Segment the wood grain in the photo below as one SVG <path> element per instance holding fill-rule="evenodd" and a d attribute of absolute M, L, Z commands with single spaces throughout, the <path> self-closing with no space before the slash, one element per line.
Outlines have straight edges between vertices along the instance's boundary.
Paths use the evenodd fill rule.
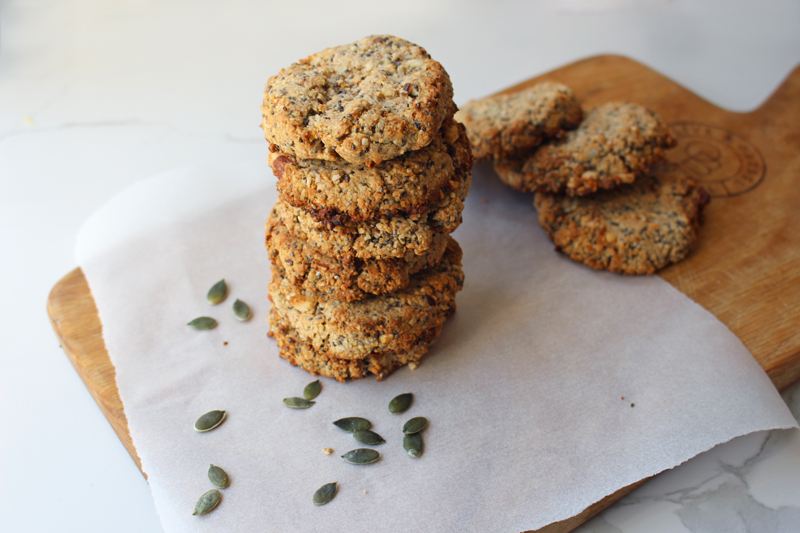
<path fill-rule="evenodd" d="M 800 126 L 800 67 L 794 70 L 768 101 L 754 113 L 734 113 L 717 108 L 658 73 L 630 59 L 617 56 L 599 56 L 576 62 L 503 91 L 514 92 L 543 80 L 559 81 L 573 87 L 585 107 L 615 100 L 634 100 L 652 109 L 670 124 L 680 143 L 670 154 L 669 161 L 702 183 L 714 196 L 706 211 L 705 223 L 696 248 L 686 260 L 659 273 L 667 281 L 714 314 L 741 339 L 780 390 L 800 377 Z M 78 267 L 58 282 L 51 292 L 47 307 L 54 328 L 71 362 L 141 471 L 141 464 L 128 432 L 127 420 L 117 391 L 115 371 L 104 345 L 100 320 L 84 275 Z M 644 479 L 602 499 L 575 517 L 541 528 L 538 533 L 561 533 L 570 531 L 646 481 Z"/>
<path fill-rule="evenodd" d="M 54 329 L 62 347 L 103 413 L 140 470 L 143 474 L 141 462 L 130 437 L 127 420 L 116 384 L 116 372 L 106 349 L 102 334 L 102 327 L 94 300 L 85 277 L 81 269 L 76 268 L 59 281 L 51 291 L 47 304 L 47 311 Z"/>

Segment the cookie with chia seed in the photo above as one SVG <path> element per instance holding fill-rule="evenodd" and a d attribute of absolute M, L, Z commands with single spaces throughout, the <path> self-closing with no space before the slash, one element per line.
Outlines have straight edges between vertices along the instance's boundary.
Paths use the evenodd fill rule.
<path fill-rule="evenodd" d="M 372 374 L 380 381 L 394 370 L 405 365 L 415 369 L 419 361 L 427 352 L 440 333 L 443 326 L 443 321 L 426 331 L 409 350 L 401 353 L 396 352 L 376 351 L 361 359 L 348 359 L 331 356 L 318 350 L 300 336 L 295 328 L 277 313 L 271 310 L 269 316 L 271 329 L 268 335 L 276 340 L 280 355 L 294 366 L 298 366 L 314 375 L 321 375 L 343 382 L 348 378 L 362 378 Z"/>
<path fill-rule="evenodd" d="M 277 151 L 271 151 L 268 161 L 278 179 L 278 189 L 284 201 L 311 214 L 317 220 L 323 222 L 349 221 L 360 222 L 374 219 L 415 215 L 429 211 L 441 198 L 441 190 L 447 186 L 453 189 L 460 175 L 471 171 L 472 157 L 464 127 L 448 118 L 431 144 L 419 150 L 412 151 L 377 165 L 308 159 L 299 159 L 294 156 Z"/>
<path fill-rule="evenodd" d="M 291 234 L 273 210 L 267 222 L 266 245 L 274 269 L 278 269 L 281 276 L 294 285 L 305 289 L 318 291 L 336 300 L 353 301 L 406 288 L 411 282 L 413 274 L 438 264 L 444 254 L 448 242 L 446 233 L 435 234 L 433 246 L 421 256 L 410 252 L 404 258 L 365 261 L 347 256 L 343 259 L 324 255 Z"/>
<path fill-rule="evenodd" d="M 455 119 L 464 124 L 476 159 L 480 160 L 518 155 L 540 145 L 545 139 L 557 136 L 565 130 L 574 129 L 581 121 L 583 112 L 573 91 L 565 85 L 553 82 L 542 82 L 525 90 L 509 94 L 502 94 L 468 102 L 456 113 Z"/>
<path fill-rule="evenodd" d="M 453 232 L 462 222 L 463 202 L 469 191 L 471 180 L 471 171 L 460 172 L 439 191 L 439 199 L 428 211 L 405 216 L 396 216 L 360 222 L 343 221 L 339 219 L 320 221 L 314 215 L 300 208 L 293 207 L 280 198 L 274 207 L 278 216 L 294 236 L 316 249 L 319 253 L 336 258 L 341 261 L 349 261 L 349 257 L 361 259 L 378 259 L 405 258 L 409 252 L 423 256 L 436 243 L 436 234 Z"/>
<path fill-rule="evenodd" d="M 355 43 L 329 48 L 299 61 L 270 78 L 265 88 L 262 109 L 262 126 L 267 140 L 278 147 L 280 151 L 304 159 L 346 160 L 351 163 L 365 163 L 376 164 L 428 145 L 433 139 L 444 121 L 456 112 L 451 82 L 445 69 L 421 47 L 393 36 L 384 35 L 367 37 Z"/>
<path fill-rule="evenodd" d="M 650 174 L 611 191 L 602 191 L 590 196 L 574 197 L 537 192 L 534 201 L 540 223 L 558 250 L 575 260 L 594 268 L 624 274 L 651 274 L 668 265 L 682 260 L 690 251 L 697 238 L 703 209 L 710 198 L 695 181 L 686 177 L 674 166 L 666 162 L 655 165 Z"/>
<path fill-rule="evenodd" d="M 631 183 L 639 176 L 646 174 L 652 165 L 663 158 L 667 149 L 675 145 L 675 140 L 664 123 L 652 112 L 639 105 L 631 103 L 608 103 L 589 110 L 578 128 L 566 133 L 562 139 L 546 143 L 524 155 L 495 160 L 494 168 L 502 181 L 514 188 L 528 192 L 564 192 L 570 195 L 583 195 L 592 193 L 599 189 L 610 189 L 625 183 Z"/>
<path fill-rule="evenodd" d="M 415 349 L 428 344 L 439 335 L 444 320 L 455 311 L 455 295 L 462 287 L 461 250 L 454 240 L 448 236 L 447 250 L 440 264 L 416 274 L 409 288 L 353 302 L 344 302 L 330 298 L 326 294 L 297 287 L 275 270 L 269 286 L 269 295 L 272 303 L 270 319 L 274 337 L 293 335 L 302 346 L 324 360 L 337 359 L 369 362 L 371 372 L 386 374 L 393 365 L 381 363 L 380 358 L 388 357 L 392 361 L 401 361 L 403 357 L 415 357 Z M 282 342 L 280 355 L 296 364 L 303 363 L 303 358 L 290 348 L 291 343 Z M 321 374 L 322 369 L 307 363 L 303 366 Z"/>

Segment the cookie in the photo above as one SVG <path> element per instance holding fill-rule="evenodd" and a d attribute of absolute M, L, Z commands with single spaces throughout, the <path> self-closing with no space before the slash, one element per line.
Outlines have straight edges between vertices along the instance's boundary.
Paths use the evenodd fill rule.
<path fill-rule="evenodd" d="M 455 311 L 455 295 L 462 287 L 461 250 L 455 241 L 448 237 L 447 251 L 439 265 L 415 275 L 410 286 L 403 290 L 352 302 L 344 302 L 333 299 L 322 293 L 296 287 L 275 270 L 269 286 L 271 306 L 271 324 L 274 330 L 286 336 L 288 327 L 302 345 L 325 359 L 361 360 L 385 357 L 396 358 L 408 353 L 417 346 L 428 343 L 439 335 L 444 319 Z M 284 352 L 282 347 L 281 356 L 297 363 L 296 355 Z"/>
<path fill-rule="evenodd" d="M 279 269 L 280 275 L 293 285 L 309 290 L 315 290 L 337 300 L 346 301 L 360 300 L 370 296 L 405 289 L 411 282 L 411 275 L 438 264 L 444 254 L 448 240 L 446 234 L 440 233 L 434 236 L 434 244 L 425 254 L 419 255 L 409 252 L 405 258 L 366 261 L 349 257 L 344 261 L 320 253 L 313 247 L 291 234 L 273 210 L 267 222 L 266 245 L 274 269 Z"/>
<path fill-rule="evenodd" d="M 278 179 L 278 189 L 285 202 L 308 212 L 318 221 L 336 223 L 340 221 L 362 222 L 373 219 L 415 215 L 428 211 L 441 199 L 441 190 L 460 176 L 471 171 L 472 156 L 464 127 L 449 118 L 431 144 L 419 150 L 409 152 L 376 166 L 348 163 L 342 160 L 336 162 L 299 158 L 277 151 L 270 152 L 269 163 Z"/>
<path fill-rule="evenodd" d="M 666 150 L 676 144 L 666 127 L 655 114 L 641 106 L 630 103 L 608 103 L 590 110 L 578 128 L 565 134 L 563 139 L 546 143 L 526 155 L 495 160 L 495 171 L 505 183 L 519 190 L 530 192 L 565 192 L 570 195 L 586 195 L 601 189 L 611 189 L 623 183 L 632 183 L 637 176 L 646 174 L 652 165 L 663 158 Z"/>
<path fill-rule="evenodd" d="M 651 274 L 668 265 L 682 260 L 689 252 L 697 237 L 703 209 L 710 198 L 695 181 L 684 176 L 677 168 L 665 161 L 656 165 L 650 174 L 612 191 L 603 191 L 591 196 L 573 197 L 536 192 L 534 203 L 540 223 L 557 248 L 574 260 L 584 263 L 593 268 L 624 274 Z"/>
<path fill-rule="evenodd" d="M 570 88 L 562 84 L 551 82 L 542 82 L 528 89 L 511 94 L 502 94 L 468 102 L 455 114 L 455 119 L 465 125 L 474 156 L 478 160 L 511 156 L 521 154 L 541 144 L 545 139 L 556 136 L 565 130 L 573 129 L 580 123 L 583 113 L 575 95 Z"/>
<path fill-rule="evenodd" d="M 278 216 L 294 236 L 312 246 L 320 253 L 346 262 L 349 257 L 363 259 L 378 259 L 405 258 L 409 252 L 418 255 L 424 255 L 434 244 L 437 233 L 452 233 L 462 222 L 463 202 L 468 193 L 471 182 L 471 171 L 458 175 L 439 191 L 440 200 L 427 212 L 406 216 L 375 219 L 363 222 L 347 222 L 336 225 L 340 220 L 319 221 L 311 214 L 300 208 L 293 207 L 280 199 L 275 207 Z"/>
<path fill-rule="evenodd" d="M 303 159 L 322 159 L 334 161 L 341 157 L 348 162 L 376 164 L 428 145 L 436 135 L 445 119 L 452 116 L 456 110 L 451 82 L 444 68 L 421 47 L 396 37 L 384 35 L 368 37 L 351 44 L 330 48 L 301 60 L 270 78 L 265 88 L 262 109 L 262 126 L 267 140 L 278 147 L 281 152 Z"/>
<path fill-rule="evenodd" d="M 298 366 L 314 375 L 322 375 L 343 382 L 348 378 L 362 378 L 372 374 L 380 381 L 398 367 L 411 364 L 414 369 L 422 356 L 426 354 L 442 329 L 443 323 L 432 329 L 427 331 L 426 336 L 419 338 L 414 346 L 404 353 L 381 352 L 372 353 L 362 359 L 348 359 L 333 357 L 318 351 L 310 344 L 304 341 L 293 327 L 272 310 L 269 315 L 271 327 L 269 336 L 275 339 L 278 346 L 280 355 L 294 366 Z"/>

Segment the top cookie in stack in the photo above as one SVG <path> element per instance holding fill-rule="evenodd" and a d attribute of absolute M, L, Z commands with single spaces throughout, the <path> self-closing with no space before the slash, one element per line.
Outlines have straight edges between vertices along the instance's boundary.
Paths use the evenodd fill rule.
<path fill-rule="evenodd" d="M 327 49 L 286 68 L 269 80 L 264 95 L 262 127 L 270 144 L 269 163 L 278 180 L 279 199 L 267 223 L 267 246 L 273 266 L 271 325 L 283 358 L 310 371 L 341 380 L 373 373 L 380 379 L 395 367 L 417 361 L 440 332 L 444 319 L 455 309 L 454 298 L 463 283 L 458 244 L 448 235 L 458 227 L 470 183 L 472 156 L 464 127 L 452 120 L 456 109 L 450 80 L 443 67 L 418 46 L 392 36 L 372 36 L 351 44 Z"/>
<path fill-rule="evenodd" d="M 371 36 L 352 44 L 327 49 L 300 61 L 271 78 L 265 88 L 262 125 L 266 138 L 281 151 L 305 159 L 318 159 L 375 165 L 410 151 L 421 149 L 432 142 L 444 121 L 456 111 L 450 79 L 443 67 L 431 58 L 424 49 L 407 41 L 389 36 Z"/>

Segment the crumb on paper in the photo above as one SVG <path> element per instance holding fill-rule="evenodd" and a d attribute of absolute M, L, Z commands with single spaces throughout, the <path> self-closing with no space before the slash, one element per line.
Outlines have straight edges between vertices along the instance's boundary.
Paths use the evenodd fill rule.
<path fill-rule="evenodd" d="M 322 448 L 323 453 L 327 455 L 330 455 L 335 451 L 331 448 Z"/>
<path fill-rule="evenodd" d="M 228 341 L 225 341 L 224 340 L 223 345 L 227 346 L 228 345 Z"/>
<path fill-rule="evenodd" d="M 634 408 L 635 406 L 635 404 L 633 403 L 630 404 L 631 408 Z"/>
<path fill-rule="evenodd" d="M 410 362 L 408 365 L 409 369 L 412 371 L 414 371 L 418 366 L 419 365 L 415 362 Z"/>
<path fill-rule="evenodd" d="M 488 199 L 484 198 L 483 200 L 482 198 L 482 203 L 487 204 L 488 204 Z"/>
<path fill-rule="evenodd" d="M 30 116 L 26 115 L 23 117 L 23 121 L 27 124 L 33 126 L 35 123 L 33 119 Z"/>
<path fill-rule="evenodd" d="M 368 492 L 366 489 L 364 490 L 363 491 L 364 494 L 368 494 Z"/>

